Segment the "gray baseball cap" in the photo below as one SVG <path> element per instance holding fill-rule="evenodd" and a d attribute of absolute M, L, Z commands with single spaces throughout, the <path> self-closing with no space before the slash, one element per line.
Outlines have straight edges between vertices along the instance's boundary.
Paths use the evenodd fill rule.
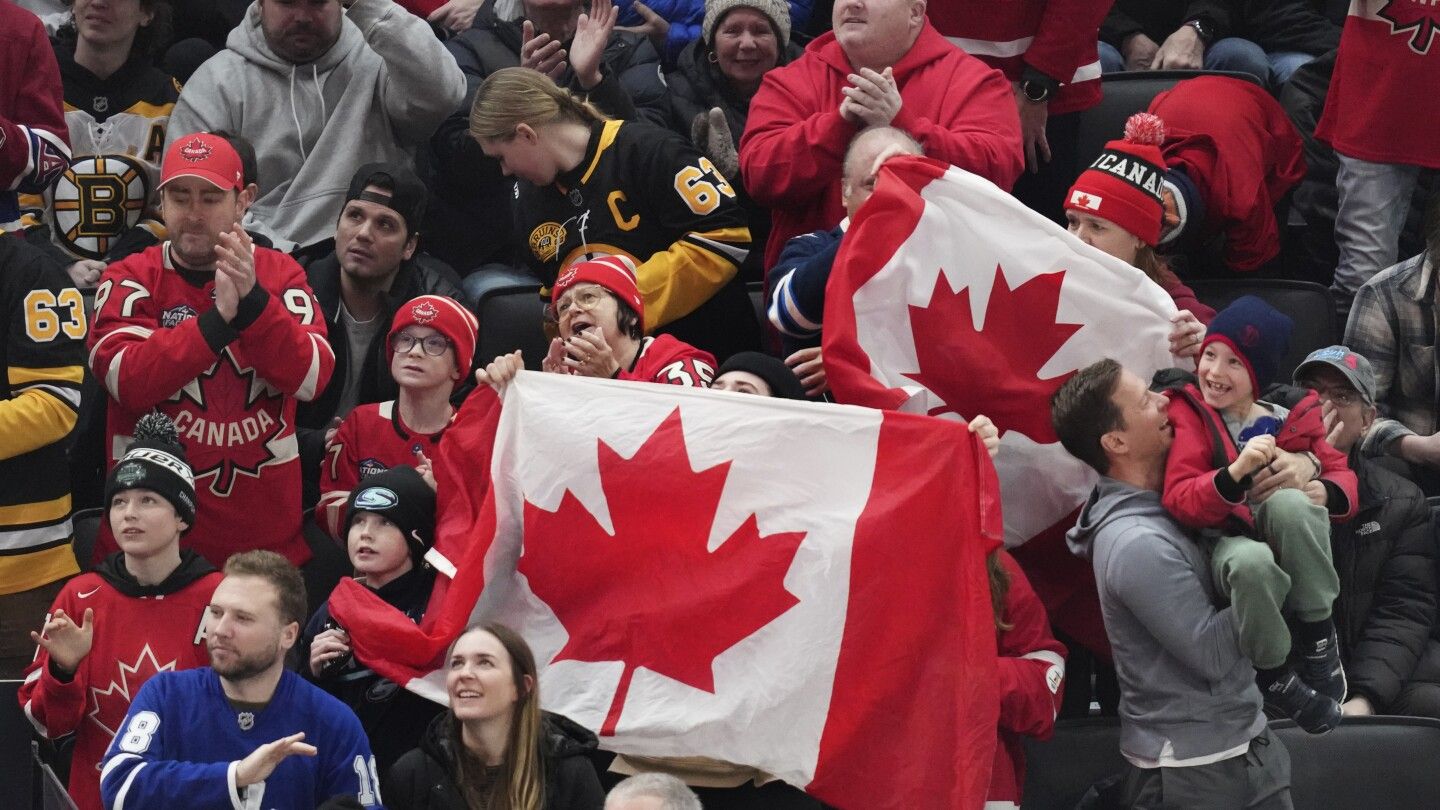
<path fill-rule="evenodd" d="M 1366 404 L 1373 406 L 1375 402 L 1376 388 L 1374 372 L 1368 360 L 1343 345 L 1335 345 L 1319 349 L 1309 354 L 1295 370 L 1293 378 L 1297 385 L 1306 375 L 1307 370 L 1319 365 L 1327 366 L 1341 373 L 1360 394 Z"/>

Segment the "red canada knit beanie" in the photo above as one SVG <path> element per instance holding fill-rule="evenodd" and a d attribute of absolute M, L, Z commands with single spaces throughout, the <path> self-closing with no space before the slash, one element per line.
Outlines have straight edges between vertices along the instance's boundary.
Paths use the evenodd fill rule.
<path fill-rule="evenodd" d="M 1078 178 L 1067 195 L 1065 208 L 1091 214 L 1113 222 L 1152 247 L 1158 243 L 1164 210 L 1162 197 L 1165 163 L 1159 147 L 1165 136 L 1163 121 L 1151 113 L 1137 113 L 1127 120 L 1123 140 L 1109 141 L 1100 155 Z"/>

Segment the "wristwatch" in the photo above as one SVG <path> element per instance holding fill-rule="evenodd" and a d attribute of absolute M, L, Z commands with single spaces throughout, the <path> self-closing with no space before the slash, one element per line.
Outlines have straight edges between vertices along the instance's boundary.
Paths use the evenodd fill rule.
<path fill-rule="evenodd" d="M 1192 28 L 1196 33 L 1199 39 L 1204 45 L 1208 46 L 1212 43 L 1214 36 L 1214 31 L 1211 25 L 1205 20 L 1201 18 L 1194 18 L 1184 22 L 1183 25 Z"/>
<path fill-rule="evenodd" d="M 1020 85 L 1021 91 L 1027 100 L 1033 103 L 1045 103 L 1058 91 L 1060 83 L 1031 67 L 1027 67 L 1021 78 Z"/>

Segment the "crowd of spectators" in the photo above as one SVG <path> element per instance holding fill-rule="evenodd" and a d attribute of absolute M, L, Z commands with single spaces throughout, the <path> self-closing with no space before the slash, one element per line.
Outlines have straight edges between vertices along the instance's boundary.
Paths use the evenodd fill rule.
<path fill-rule="evenodd" d="M 1050 416 L 1063 446 L 1101 477 L 1069 540 L 1092 565 L 1111 650 L 1065 649 L 1020 564 L 1002 550 L 988 559 L 1003 694 L 989 807 L 1019 807 L 1025 768 L 1021 737 L 1047 738 L 1063 705 L 1089 712 L 1090 675 L 1066 682 L 1066 654 L 1094 660 L 1119 686 L 1120 748 L 1130 766 L 1117 788 L 1123 807 L 1290 807 L 1288 753 L 1266 728 L 1267 713 L 1321 734 L 1360 714 L 1440 715 L 1440 550 L 1428 496 L 1440 495 L 1440 381 L 1436 353 L 1440 132 L 1428 101 L 1440 96 L 1440 15 L 1428 3 L 1298 0 L 835 0 L 829 17 L 803 0 L 136 0 L 0 0 L 0 304 L 9 322 L 0 346 L 0 678 L 24 678 L 19 699 L 40 738 L 67 738 L 69 790 L 80 808 L 146 806 L 652 808 L 820 806 L 799 791 L 727 762 L 604 756 L 591 729 L 540 709 L 539 662 L 513 628 L 476 624 L 455 638 L 443 663 L 448 709 L 398 687 L 357 657 L 325 598 L 346 574 L 419 623 L 439 573 L 426 560 L 438 520 L 432 462 L 460 405 L 479 388 L 505 389 L 519 369 L 827 402 L 822 336 L 830 271 L 888 159 L 917 154 L 980 175 L 1090 246 L 1134 267 L 1175 301 L 1168 351 L 1193 370 L 1144 379 L 1108 360 L 1078 371 L 1055 395 Z M 479 294 L 499 272 L 532 277 L 544 356 L 480 356 Z M 1103 74 L 1182 71 L 1175 77 L 1096 154 L 1081 154 L 1081 123 L 1103 101 Z M 1284 314 L 1249 296 L 1216 311 L 1190 285 L 1248 277 L 1300 279 L 1328 286 L 1336 310 Z M 1342 341 L 1283 366 L 1296 316 L 1344 323 Z M 73 512 L 100 507 L 93 558 L 75 559 Z M 965 416 L 993 456 L 999 433 L 982 413 Z M 123 699 L 92 701 L 120 671 L 130 673 Z"/>

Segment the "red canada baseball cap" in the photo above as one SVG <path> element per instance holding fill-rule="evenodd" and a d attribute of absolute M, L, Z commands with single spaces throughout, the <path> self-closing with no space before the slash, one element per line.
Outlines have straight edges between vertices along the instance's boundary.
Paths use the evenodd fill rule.
<path fill-rule="evenodd" d="M 209 133 L 200 132 L 177 139 L 166 152 L 162 166 L 160 187 L 179 177 L 195 177 L 206 181 L 223 190 L 242 190 L 244 186 L 242 163 L 238 154 L 226 139 Z"/>

